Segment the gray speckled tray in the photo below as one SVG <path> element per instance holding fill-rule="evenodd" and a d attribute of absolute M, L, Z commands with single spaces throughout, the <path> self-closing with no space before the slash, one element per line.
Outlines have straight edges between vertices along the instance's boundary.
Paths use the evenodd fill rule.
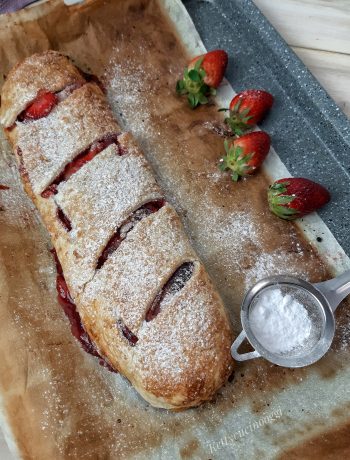
<path fill-rule="evenodd" d="M 319 213 L 348 255 L 350 255 L 350 240 L 349 236 L 350 216 L 350 123 L 343 113 L 267 20 L 250 0 L 183 0 L 185 5 L 207 49 L 222 48 L 227 50 L 235 59 L 230 61 L 226 76 L 236 91 L 252 87 L 267 89 L 275 96 L 274 109 L 260 126 L 272 135 L 273 144 L 280 157 L 292 175 L 307 177 L 320 182 L 331 191 L 332 199 L 329 205 L 322 209 Z"/>

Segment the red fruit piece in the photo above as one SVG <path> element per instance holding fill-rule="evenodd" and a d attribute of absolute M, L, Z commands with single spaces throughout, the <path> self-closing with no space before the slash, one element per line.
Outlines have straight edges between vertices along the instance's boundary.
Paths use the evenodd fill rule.
<path fill-rule="evenodd" d="M 51 111 L 58 101 L 57 97 L 54 93 L 50 92 L 40 91 L 37 96 L 33 103 L 29 105 L 19 117 L 20 121 L 31 120 L 35 120 L 47 116 Z"/>
<path fill-rule="evenodd" d="M 230 114 L 225 120 L 225 122 L 235 134 L 240 135 L 245 131 L 260 122 L 273 105 L 274 99 L 272 95 L 266 91 L 253 89 L 249 89 L 237 94 L 232 100 L 229 107 Z M 220 109 L 224 111 L 228 109 Z"/>
<path fill-rule="evenodd" d="M 226 154 L 222 159 L 218 167 L 223 171 L 231 170 L 231 176 L 233 181 L 237 181 L 242 176 L 246 176 L 251 174 L 262 164 L 268 153 L 270 148 L 271 142 L 270 136 L 266 133 L 262 131 L 257 131 L 245 135 L 230 142 L 226 140 L 224 142 Z"/>
<path fill-rule="evenodd" d="M 227 66 L 228 60 L 228 56 L 225 50 L 215 50 L 202 55 L 198 56 L 191 60 L 188 66 L 188 70 L 194 69 L 197 62 L 201 61 L 200 67 L 204 70 L 206 74 L 203 79 L 204 83 L 210 87 L 217 88 L 220 84 L 222 80 Z"/>
<path fill-rule="evenodd" d="M 118 134 L 113 134 L 107 136 L 104 138 L 93 143 L 88 150 L 84 151 L 81 153 L 65 166 L 64 170 L 61 173 L 40 195 L 44 198 L 48 198 L 51 196 L 56 194 L 58 185 L 62 182 L 65 181 L 74 174 L 84 165 L 88 162 L 92 160 L 95 156 L 106 148 L 110 145 L 114 143 L 118 146 L 118 154 L 122 155 L 123 154 L 128 153 L 122 151 L 119 147 L 118 138 Z"/>
<path fill-rule="evenodd" d="M 323 186 L 308 179 L 302 178 L 286 178 L 275 181 L 269 188 L 268 193 L 268 201 L 270 210 L 279 217 L 288 220 L 292 220 L 313 212 L 329 202 L 331 197 L 329 191 Z"/>
<path fill-rule="evenodd" d="M 191 107 L 194 108 L 201 104 L 206 104 L 208 101 L 207 95 L 216 95 L 216 88 L 220 85 L 227 67 L 228 59 L 227 53 L 223 50 L 214 50 L 202 55 L 198 56 L 191 60 L 188 66 L 184 71 L 183 79 L 178 81 L 176 87 L 176 92 L 182 95 L 187 94 L 188 96 L 188 101 Z"/>

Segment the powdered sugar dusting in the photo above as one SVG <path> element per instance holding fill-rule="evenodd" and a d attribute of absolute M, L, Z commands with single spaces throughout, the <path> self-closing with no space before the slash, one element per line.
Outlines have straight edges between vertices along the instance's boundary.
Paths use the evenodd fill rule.
<path fill-rule="evenodd" d="M 86 286 L 77 308 L 91 312 L 94 316 L 92 303 L 98 303 L 99 315 L 108 318 L 113 323 L 121 318 L 128 328 L 136 335 L 145 317 L 148 307 L 162 286 L 176 268 L 186 261 L 195 258 L 195 255 L 178 223 L 175 212 L 166 204 L 156 213 L 152 214 L 141 221 L 129 232 L 127 237 L 116 251 L 107 260 L 103 266 Z"/>
<path fill-rule="evenodd" d="M 68 58 L 55 51 L 48 51 L 44 53 L 35 54 L 27 58 L 21 65 L 17 66 L 10 72 L 2 90 L 1 119 L 1 123 L 8 127 L 14 123 L 16 118 L 37 95 L 40 90 L 55 92 L 61 91 L 64 87 L 74 84 L 84 84 L 84 79 L 76 67 L 69 62 Z"/>
<path fill-rule="evenodd" d="M 113 145 L 103 151 L 85 165 L 66 182 L 60 184 L 55 200 L 72 223 L 73 227 L 68 236 L 68 250 L 66 254 L 60 254 L 66 279 L 72 290 L 73 295 L 80 290 L 85 283 L 93 277 L 99 256 L 112 235 L 123 221 L 135 210 L 146 202 L 162 198 L 162 194 L 154 179 L 150 169 L 141 155 L 127 151 L 125 155 L 119 156 L 117 147 Z M 83 208 L 85 213 L 80 213 Z"/>
<path fill-rule="evenodd" d="M 144 323 L 139 333 L 139 342 L 136 348 L 134 358 L 136 365 L 142 369 L 142 376 L 146 383 L 156 378 L 158 385 L 166 387 L 186 383 L 186 374 L 195 374 L 200 382 L 205 375 L 216 372 L 216 364 L 221 358 L 220 347 L 217 343 L 221 321 L 219 312 L 213 305 L 213 301 L 210 291 L 204 286 L 199 288 L 198 267 L 192 277 L 181 291 L 165 301 L 157 317 L 149 323 Z M 223 339 L 221 352 L 224 353 L 225 344 Z M 193 360 L 194 353 L 198 359 Z M 158 368 L 155 376 L 154 368 Z M 203 368 L 203 361 L 207 362 Z M 164 334 L 165 329 L 168 333 Z"/>
<path fill-rule="evenodd" d="M 100 89 L 94 84 L 89 83 L 76 90 L 66 99 L 55 107 L 49 115 L 43 118 L 26 123 L 18 123 L 16 130 L 16 143 L 22 152 L 23 164 L 28 174 L 33 191 L 38 195 L 54 180 L 67 164 L 77 155 L 89 147 L 94 141 L 105 136 L 118 133 L 120 129 L 111 112 Z"/>
<path fill-rule="evenodd" d="M 5 199 L 3 219 L 9 218 L 17 232 L 16 239 L 1 231 L 2 244 L 6 237 L 11 250 L 4 257 L 7 267 L 13 262 L 11 293 L 14 303 L 7 308 L 9 314 L 18 315 L 18 329 L 30 334 L 20 347 L 18 336 L 15 347 L 8 347 L 8 354 L 18 363 L 22 351 L 31 348 L 35 351 L 32 372 L 35 367 L 39 374 L 28 376 L 29 391 L 23 392 L 23 426 L 31 426 L 32 433 L 49 407 L 49 415 L 44 417 L 45 433 L 57 457 L 74 458 L 114 456 L 118 458 L 151 457 L 158 454 L 168 458 L 181 454 L 206 458 L 212 441 L 216 444 L 225 426 L 242 428 L 253 420 L 249 404 L 261 403 L 260 410 L 272 399 L 278 398 L 279 388 L 299 383 L 308 374 L 299 370 L 291 372 L 266 365 L 262 360 L 251 361 L 244 369 L 244 377 L 237 373 L 234 384 L 230 384 L 222 390 L 224 396 L 217 399 L 216 404 L 207 404 L 195 410 L 172 414 L 150 408 L 130 387 L 129 383 L 118 375 L 113 375 L 96 365 L 94 359 L 81 353 L 71 337 L 68 324 L 63 320 L 57 321 L 60 311 L 55 301 L 53 273 L 49 282 L 44 278 L 33 284 L 32 277 L 51 266 L 48 257 L 38 257 L 38 243 L 41 239 L 40 228 L 36 225 L 36 232 L 29 233 L 30 229 L 22 230 L 33 217 L 33 208 L 26 199 L 11 200 L 12 190 L 0 192 L 1 206 Z M 128 2 L 111 2 L 97 9 L 79 11 L 83 16 L 91 20 L 81 42 L 88 43 L 89 36 L 95 46 L 91 51 L 87 45 L 82 60 L 91 61 L 95 68 L 100 68 L 100 57 L 96 49 L 104 50 L 117 40 L 121 48 L 115 56 L 127 66 L 129 51 L 137 55 L 140 62 L 149 59 L 149 54 L 162 63 L 164 78 L 168 75 L 169 55 L 182 67 L 185 57 L 178 42 L 173 39 L 173 52 L 166 47 L 170 28 L 165 26 L 156 2 L 149 2 L 146 10 L 128 8 Z M 220 260 L 217 265 L 217 270 L 213 270 L 210 262 L 206 264 L 221 291 L 225 294 L 228 308 L 232 308 L 232 302 L 239 304 L 242 277 L 250 261 L 250 256 L 236 269 L 236 257 L 235 253 L 227 256 L 226 262 L 235 266 L 224 271 L 235 287 L 229 294 L 224 292 L 225 281 L 219 274 Z M 171 191 L 171 187 L 179 186 L 179 170 L 174 170 L 172 180 L 166 190 L 169 196 L 173 196 L 177 209 L 183 210 L 182 217 L 197 248 L 201 247 L 204 232 L 195 232 L 190 224 L 195 213 L 192 208 L 187 206 L 186 195 L 181 189 L 182 204 Z M 128 119 L 147 109 L 145 98 L 137 97 L 133 100 L 141 105 L 131 106 L 125 117 L 124 126 L 132 126 Z M 306 245 L 302 243 L 303 256 L 298 256 L 291 270 L 297 263 L 304 265 L 307 272 L 311 274 L 318 270 L 319 262 L 316 257 L 307 267 Z M 209 197 L 205 197 L 213 213 L 209 232 L 222 224 L 213 210 L 222 205 Z M 168 111 L 163 119 L 163 127 L 155 126 L 154 131 L 162 132 L 161 136 L 154 134 L 157 143 L 162 137 L 169 141 L 175 133 L 166 131 Z M 194 188 L 199 196 L 204 197 L 203 188 L 212 189 L 214 181 L 208 180 L 200 188 L 198 181 L 191 181 L 184 177 L 190 188 Z M 198 137 L 192 144 L 191 159 L 206 153 Z M 221 188 L 225 182 L 214 169 L 199 171 L 207 179 L 208 174 L 215 176 L 215 185 Z M 180 116 L 175 116 L 180 126 L 177 136 L 182 143 L 184 134 L 189 135 L 189 131 Z M 270 219 L 271 235 L 283 243 L 288 230 L 277 231 Z M 295 399 L 288 397 L 287 389 L 282 395 L 286 411 Z M 150 53 L 146 55 L 143 43 L 147 42 L 149 35 L 154 41 Z M 166 111 L 167 99 L 158 97 L 158 111 Z M 79 49 L 79 39 L 65 45 L 74 53 Z M 188 166 L 174 147 L 173 154 L 180 162 L 183 170 Z M 25 247 L 25 253 L 31 245 L 34 250 L 24 257 L 23 241 L 28 238 L 30 245 Z M 27 280 L 20 307 L 16 296 Z M 226 241 L 239 240 L 239 235 L 229 236 L 230 223 L 227 227 Z M 226 197 L 237 202 L 237 195 L 228 188 Z M 47 401 L 40 405 L 41 392 L 47 389 Z M 252 214 L 260 212 L 256 203 L 250 202 Z M 162 154 L 155 149 L 154 157 L 161 164 Z M 201 202 L 197 200 L 195 209 L 202 215 Z M 190 115 L 192 119 L 200 118 L 201 110 Z M 119 85 L 120 93 L 127 92 L 130 88 Z M 44 299 L 41 303 L 34 297 L 41 292 Z M 2 322 L 2 334 L 10 323 Z M 262 240 L 264 232 L 254 225 Z M 210 145 L 219 157 L 220 148 Z M 31 425 L 29 417 L 33 408 L 35 412 Z M 242 450 L 250 443 L 252 437 L 246 437 L 246 442 Z M 235 214 L 229 205 L 225 214 Z M 28 265 L 32 268 L 28 277 L 21 276 L 28 271 Z M 50 373 L 43 372 L 40 379 L 40 369 L 50 369 Z M 238 217 L 244 228 L 244 214 Z M 151 69 L 147 68 L 150 78 L 155 79 Z M 260 250 L 254 246 L 251 257 Z M 49 385 L 49 381 L 55 377 L 55 385 Z M 300 400 L 296 412 L 300 408 L 305 398 Z M 15 185 L 17 193 L 19 189 L 17 182 L 9 182 Z M 52 290 L 49 298 L 45 286 Z M 194 173 L 199 169 L 197 163 L 193 167 Z M 223 235 L 222 249 L 227 244 Z M 169 89 L 173 91 L 174 83 L 170 82 Z M 125 35 L 129 38 L 127 42 L 121 41 Z M 257 185 L 253 179 L 250 190 Z M 39 352 L 44 359 L 38 363 Z M 300 412 L 290 415 L 299 418 Z M 215 165 L 215 157 L 208 162 Z M 55 403 L 55 392 L 60 396 Z M 8 374 L 2 373 L 2 382 Z M 207 249 L 202 250 L 204 260 Z M 214 237 L 212 246 L 218 244 Z M 305 394 L 312 396 L 312 389 Z M 2 360 L 2 369 L 7 368 Z M 114 72 L 109 66 L 107 72 Z M 167 183 L 166 176 L 161 182 Z M 249 211 L 242 206 L 241 211 Z M 66 346 L 70 339 L 71 347 Z M 147 151 L 149 157 L 153 151 Z"/>
<path fill-rule="evenodd" d="M 316 265 L 320 266 L 320 275 L 325 271 L 307 243 L 299 243 L 300 238 L 291 225 L 283 228 L 266 210 L 267 206 L 258 195 L 251 198 L 254 181 L 250 178 L 234 185 L 230 182 L 229 177 L 218 170 L 217 166 L 223 146 L 221 139 L 212 128 L 220 123 L 218 116 L 209 123 L 207 114 L 202 115 L 203 111 L 196 111 L 196 117 L 191 117 L 185 101 L 174 95 L 173 87 L 179 74 L 175 68 L 170 67 L 169 72 L 163 79 L 163 84 L 160 88 L 157 79 L 160 69 L 156 62 L 141 64 L 136 55 L 131 54 L 127 68 L 112 58 L 111 63 L 112 71 L 106 77 L 110 100 L 121 123 L 131 129 L 142 143 L 147 158 L 155 168 L 161 185 L 181 216 L 192 243 L 204 262 L 228 306 L 237 316 L 242 295 L 260 278 L 279 273 L 293 274 L 308 280 L 311 272 L 315 277 Z M 136 112 L 132 107 L 139 107 Z"/>
<path fill-rule="evenodd" d="M 245 281 L 245 288 L 248 289 L 254 284 L 263 278 L 269 276 L 285 274 L 292 274 L 307 281 L 310 280 L 306 269 L 302 264 L 298 265 L 295 260 L 299 257 L 294 253 L 288 253 L 284 251 L 274 251 L 271 253 L 265 253 L 257 254 L 252 266 L 246 270 Z M 302 262 L 303 255 L 301 252 L 299 256 Z"/>
<path fill-rule="evenodd" d="M 302 348 L 308 340 L 312 332 L 313 324 L 307 310 L 304 305 L 293 296 L 293 293 L 284 293 L 279 287 L 264 290 L 257 296 L 253 307 L 250 307 L 249 321 L 253 334 L 261 345 L 270 352 L 279 354 L 286 353 Z"/>

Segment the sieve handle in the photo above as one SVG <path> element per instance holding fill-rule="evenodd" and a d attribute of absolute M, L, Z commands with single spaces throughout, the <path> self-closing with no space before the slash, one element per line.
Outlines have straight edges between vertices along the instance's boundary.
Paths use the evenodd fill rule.
<path fill-rule="evenodd" d="M 238 349 L 242 343 L 246 338 L 246 334 L 244 330 L 243 329 L 237 338 L 236 338 L 231 347 L 231 354 L 234 359 L 238 361 L 244 361 L 260 357 L 261 356 L 258 351 L 254 350 L 253 352 L 244 353 L 242 354 L 238 352 Z"/>
<path fill-rule="evenodd" d="M 347 270 L 341 275 L 333 279 L 324 282 L 313 284 L 326 298 L 333 312 L 334 312 L 343 299 L 350 294 L 350 270 Z"/>

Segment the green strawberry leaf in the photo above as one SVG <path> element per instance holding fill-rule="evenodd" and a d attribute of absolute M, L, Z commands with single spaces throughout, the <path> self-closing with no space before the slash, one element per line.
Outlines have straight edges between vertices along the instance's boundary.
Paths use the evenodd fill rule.
<path fill-rule="evenodd" d="M 192 70 L 189 71 L 188 76 L 193 82 L 197 82 L 197 83 L 201 82 L 201 77 L 197 70 L 192 69 Z"/>
<path fill-rule="evenodd" d="M 200 93 L 198 95 L 198 99 L 199 103 L 203 105 L 208 103 L 208 98 L 204 95 Z"/>
<path fill-rule="evenodd" d="M 289 182 L 278 182 L 280 183 L 274 182 L 270 187 L 271 193 L 273 193 L 275 195 L 284 193 L 287 191 L 287 187 L 289 184 Z"/>
<path fill-rule="evenodd" d="M 225 139 L 224 142 L 224 147 L 227 154 L 228 156 L 230 153 L 230 147 L 229 143 L 227 139 Z"/>
<path fill-rule="evenodd" d="M 222 160 L 224 159 L 220 160 L 219 165 L 218 163 L 218 167 L 222 172 L 226 171 L 227 167 L 225 161 Z"/>
<path fill-rule="evenodd" d="M 202 58 L 198 59 L 195 64 L 194 67 L 195 70 L 198 71 L 199 71 L 203 62 L 204 58 L 203 56 Z"/>
<path fill-rule="evenodd" d="M 176 85 L 177 89 L 181 90 L 185 88 L 184 81 L 182 80 L 178 80 Z"/>
<path fill-rule="evenodd" d="M 239 99 L 234 106 L 232 112 L 238 112 L 241 104 L 243 102 L 241 101 L 243 100 Z"/>
<path fill-rule="evenodd" d="M 181 95 L 187 94 L 188 91 L 187 90 L 185 87 L 185 84 L 183 80 L 178 80 L 176 84 L 176 92 Z"/>
<path fill-rule="evenodd" d="M 188 101 L 192 109 L 193 109 L 197 106 L 199 101 L 198 100 L 197 96 L 195 94 L 191 93 L 188 96 Z"/>
<path fill-rule="evenodd" d="M 276 197 L 276 204 L 281 205 L 283 205 L 291 203 L 292 200 L 293 202 L 293 197 L 286 195 L 278 195 L 280 196 Z"/>
<path fill-rule="evenodd" d="M 188 103 L 193 110 L 196 107 L 200 104 L 206 104 L 209 102 L 208 97 L 210 95 L 215 95 L 217 91 L 213 88 L 211 88 L 206 84 L 204 82 L 204 78 L 206 74 L 205 70 L 201 67 L 204 57 L 196 61 L 192 69 L 184 68 L 183 79 L 178 81 L 176 85 L 176 92 L 181 95 L 187 94 Z"/>
<path fill-rule="evenodd" d="M 243 110 L 240 112 L 240 114 L 243 118 L 244 117 L 247 115 L 248 115 L 248 114 L 250 110 L 251 109 L 247 108 Z"/>

